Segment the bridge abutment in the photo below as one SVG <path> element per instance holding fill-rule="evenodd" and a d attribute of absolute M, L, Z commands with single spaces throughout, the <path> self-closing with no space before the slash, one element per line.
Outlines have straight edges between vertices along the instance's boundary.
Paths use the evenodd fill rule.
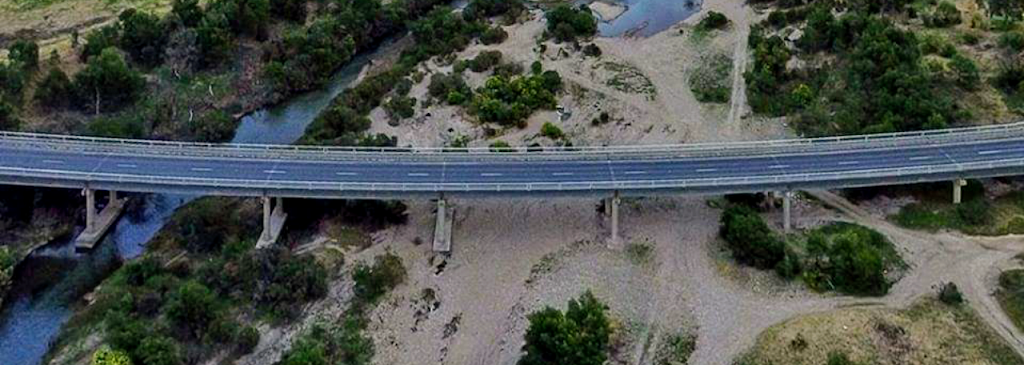
<path fill-rule="evenodd" d="M 275 198 L 265 196 L 262 197 L 263 207 L 263 230 L 257 243 L 257 248 L 265 248 L 275 243 L 279 236 L 282 230 L 288 214 L 284 212 L 283 198 L 279 197 Z"/>
<path fill-rule="evenodd" d="M 97 212 L 95 195 L 96 191 L 90 188 L 83 189 L 86 200 L 86 224 L 85 228 L 75 240 L 75 247 L 76 251 L 81 251 L 90 250 L 96 246 L 117 220 L 123 211 L 127 199 L 118 199 L 116 191 L 110 191 L 108 202 L 102 211 Z"/>

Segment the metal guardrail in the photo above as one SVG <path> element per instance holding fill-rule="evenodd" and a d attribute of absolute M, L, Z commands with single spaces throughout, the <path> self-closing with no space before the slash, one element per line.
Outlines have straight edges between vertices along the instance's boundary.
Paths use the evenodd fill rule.
<path fill-rule="evenodd" d="M 632 154 L 741 153 L 750 151 L 765 153 L 796 148 L 819 147 L 830 148 L 856 146 L 861 147 L 895 147 L 910 143 L 966 141 L 1024 136 L 1024 122 L 998 125 L 865 135 L 739 142 L 621 146 L 523 147 L 500 149 L 485 147 L 458 148 L 440 147 L 347 147 L 294 145 L 226 144 L 124 139 L 12 132 L 0 132 L 0 141 L 10 144 L 33 145 L 37 147 L 88 149 L 95 152 L 139 151 L 145 154 L 195 155 L 202 154 L 225 157 L 255 155 L 265 158 L 268 154 L 281 156 L 312 155 L 324 158 L 408 155 L 460 158 L 467 156 L 513 157 L 525 154 L 549 157 L 570 157 L 584 155 Z"/>

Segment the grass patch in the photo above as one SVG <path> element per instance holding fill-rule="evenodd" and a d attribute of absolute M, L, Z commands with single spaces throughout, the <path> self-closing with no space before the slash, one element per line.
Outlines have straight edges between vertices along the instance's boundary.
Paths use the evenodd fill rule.
<path fill-rule="evenodd" d="M 691 90 L 698 101 L 706 103 L 727 103 L 731 95 L 731 84 L 730 75 L 733 61 L 726 53 L 715 53 L 710 55 L 702 55 L 698 61 L 698 65 L 691 70 L 688 80 Z"/>
<path fill-rule="evenodd" d="M 653 100 L 657 92 L 653 82 L 644 73 L 634 66 L 613 62 L 601 62 L 594 65 L 594 68 L 602 68 L 612 73 L 611 77 L 606 80 L 606 85 L 616 90 L 626 93 L 647 95 L 648 100 Z"/>
<path fill-rule="evenodd" d="M 645 265 L 651 262 L 653 258 L 654 248 L 652 245 L 644 243 L 630 243 L 625 248 L 625 253 L 628 259 L 635 265 Z"/>
<path fill-rule="evenodd" d="M 672 334 L 666 341 L 661 344 L 655 354 L 654 364 L 661 365 L 667 365 L 686 364 L 690 356 L 696 348 L 696 335 L 692 334 Z"/>
<path fill-rule="evenodd" d="M 1024 234 L 1024 192 L 1014 192 L 994 198 L 987 197 L 980 182 L 972 181 L 967 184 L 975 187 L 973 192 L 964 191 L 964 199 L 962 203 L 953 205 L 948 195 L 928 193 L 915 195 L 919 201 L 902 207 L 899 212 L 888 218 L 903 227 L 934 232 L 941 229 L 957 230 L 967 234 L 984 235 Z"/>
<path fill-rule="evenodd" d="M 1003 272 L 999 275 L 998 285 L 995 295 L 997 300 L 1018 329 L 1024 329 L 1024 269 L 1016 269 Z"/>
<path fill-rule="evenodd" d="M 967 306 L 948 306 L 934 299 L 925 299 L 904 310 L 881 308 L 847 308 L 824 313 L 801 316 L 771 327 L 760 334 L 754 348 L 735 362 L 739 365 L 765 365 L 769 364 L 810 365 L 831 364 L 830 357 L 844 356 L 853 363 L 860 364 L 892 363 L 929 365 L 948 364 L 1024 364 L 1011 348 Z"/>

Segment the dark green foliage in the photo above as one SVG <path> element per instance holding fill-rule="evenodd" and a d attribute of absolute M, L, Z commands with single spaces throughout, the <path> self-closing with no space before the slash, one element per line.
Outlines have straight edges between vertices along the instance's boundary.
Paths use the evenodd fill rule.
<path fill-rule="evenodd" d="M 237 124 L 232 117 L 222 110 L 217 109 L 207 113 L 198 118 L 194 119 L 190 126 L 191 132 L 196 140 L 204 142 L 225 142 L 231 139 L 234 135 Z"/>
<path fill-rule="evenodd" d="M 176 292 L 172 294 L 165 310 L 168 318 L 173 324 L 189 333 L 196 338 L 201 338 L 203 333 L 212 322 L 219 317 L 219 306 L 215 293 L 202 284 L 196 281 L 187 281 Z"/>
<path fill-rule="evenodd" d="M 167 37 L 167 33 L 157 16 L 132 9 L 126 9 L 119 16 L 121 32 L 119 47 L 129 54 L 135 62 L 150 67 L 161 64 Z"/>
<path fill-rule="evenodd" d="M 472 95 L 472 91 L 466 83 L 461 74 L 456 73 L 448 74 L 435 73 L 431 78 L 428 88 L 428 92 L 432 97 L 444 100 L 451 101 L 450 95 L 456 93 L 463 96 L 462 98 L 454 101 L 465 101 L 468 97 Z M 461 102 L 451 103 L 449 104 L 461 104 Z"/>
<path fill-rule="evenodd" d="M 200 199 L 181 208 L 179 213 L 172 218 L 167 235 L 191 252 L 198 253 L 209 253 L 220 252 L 223 245 L 227 243 L 255 237 L 259 230 L 257 226 L 260 222 L 242 215 L 238 210 L 238 202 L 221 199 Z"/>
<path fill-rule="evenodd" d="M 526 8 L 522 0 L 473 0 L 467 5 L 463 11 L 463 15 L 466 19 L 471 21 L 503 15 L 511 19 L 517 18 Z"/>
<path fill-rule="evenodd" d="M 596 44 L 592 43 L 591 43 L 583 47 L 583 54 L 589 57 L 598 57 L 602 55 L 602 50 Z"/>
<path fill-rule="evenodd" d="M 525 71 L 522 65 L 516 62 L 505 62 L 495 66 L 492 75 L 501 77 L 510 78 L 515 76 L 520 75 Z"/>
<path fill-rule="evenodd" d="M 540 133 L 543 136 L 553 140 L 558 140 L 563 138 L 564 134 L 561 129 L 557 126 L 549 122 L 545 122 L 542 126 Z"/>
<path fill-rule="evenodd" d="M 120 115 L 104 116 L 96 118 L 89 122 L 86 129 L 85 134 L 92 136 L 116 138 L 144 138 L 146 135 L 146 130 L 144 125 L 144 121 L 141 116 L 132 114 L 118 114 Z"/>
<path fill-rule="evenodd" d="M 1013 322 L 1018 329 L 1024 328 L 1024 270 L 1018 269 L 1003 272 L 999 275 L 998 282 L 998 286 L 995 295 L 1003 309 Z"/>
<path fill-rule="evenodd" d="M 980 82 L 980 77 L 977 65 L 970 59 L 964 56 L 957 54 L 952 57 L 949 66 L 952 72 L 954 81 L 961 87 L 969 90 L 977 88 L 977 87 Z"/>
<path fill-rule="evenodd" d="M 999 46 L 1004 48 L 1012 52 L 1018 53 L 1024 51 L 1024 31 L 1012 31 L 1001 34 L 998 40 Z"/>
<path fill-rule="evenodd" d="M 4 63 L 0 62 L 0 101 L 6 101 L 12 103 L 20 103 L 22 98 L 23 91 L 26 85 L 26 74 L 16 63 Z"/>
<path fill-rule="evenodd" d="M 881 254 L 873 243 L 881 238 L 872 237 L 870 233 L 852 231 L 833 238 L 829 256 L 830 262 L 832 266 L 830 278 L 833 285 L 842 292 L 853 294 L 882 295 L 887 291 L 889 285 L 884 276 L 884 266 Z"/>
<path fill-rule="evenodd" d="M 242 263 L 242 271 L 252 273 L 251 281 L 248 286 L 252 292 L 252 297 L 262 310 L 276 316 L 291 317 L 297 314 L 302 305 L 310 301 L 321 298 L 327 294 L 327 281 L 328 275 L 324 267 L 309 256 L 295 256 L 287 248 L 274 248 L 255 251 L 249 258 Z"/>
<path fill-rule="evenodd" d="M 573 364 L 576 365 L 601 365 L 606 361 L 609 348 L 609 338 L 612 330 L 606 314 L 607 307 L 596 298 L 591 292 L 587 291 L 577 299 L 570 300 L 566 313 L 550 307 L 527 315 L 529 326 L 525 335 L 524 354 L 517 364 L 522 365 Z"/>
<path fill-rule="evenodd" d="M 331 17 L 317 19 L 306 31 L 289 32 L 285 37 L 283 45 L 279 52 L 285 52 L 284 61 L 274 61 L 269 64 L 265 72 L 279 90 L 285 94 L 311 89 L 322 85 L 338 67 L 349 60 L 354 53 L 356 45 L 353 38 L 339 35 L 342 31 L 342 23 Z"/>
<path fill-rule="evenodd" d="M 85 69 L 75 75 L 73 87 L 80 107 L 98 114 L 103 111 L 113 110 L 135 101 L 145 85 L 145 81 L 138 72 L 130 68 L 121 55 L 113 48 L 107 48 L 98 56 L 90 58 Z"/>
<path fill-rule="evenodd" d="M 790 78 L 784 66 L 791 56 L 790 52 L 781 38 L 777 36 L 765 37 L 763 29 L 753 26 L 749 37 L 749 42 L 754 54 L 754 62 L 751 69 L 746 72 L 745 76 L 749 100 L 752 109 L 756 112 L 776 116 L 786 114 L 790 108 L 787 104 L 786 99 L 781 99 L 777 96 L 786 94 L 782 88 Z"/>
<path fill-rule="evenodd" d="M 314 325 L 306 332 L 299 336 L 289 351 L 282 355 L 282 360 L 276 365 L 322 365 L 337 364 L 366 365 L 370 364 L 375 350 L 373 340 L 361 333 L 365 325 L 365 320 L 354 316 L 350 316 L 345 318 L 340 326 L 328 325 L 319 323 Z"/>
<path fill-rule="evenodd" d="M 21 123 L 20 119 L 17 118 L 16 111 L 13 105 L 1 99 L 0 100 L 0 130 L 7 131 L 17 131 Z"/>
<path fill-rule="evenodd" d="M 213 67 L 218 65 L 229 58 L 233 45 L 233 39 L 228 20 L 222 12 L 208 12 L 203 17 L 196 29 L 196 41 L 199 45 L 200 61 L 201 66 L 206 67 Z"/>
<path fill-rule="evenodd" d="M 200 8 L 198 0 L 174 0 L 171 13 L 174 15 L 181 24 L 187 27 L 195 27 L 202 20 L 203 14 L 203 10 Z"/>
<path fill-rule="evenodd" d="M 138 348 L 132 354 L 132 359 L 141 364 L 150 365 L 179 365 L 183 363 L 181 357 L 179 346 L 171 338 L 163 336 L 149 336 L 143 339 Z"/>
<path fill-rule="evenodd" d="M 958 305 L 963 303 L 964 299 L 962 294 L 955 283 L 951 282 L 947 282 L 941 286 L 938 297 L 939 297 L 939 300 L 948 305 Z"/>
<path fill-rule="evenodd" d="M 980 226 L 988 224 L 992 221 L 993 217 L 991 205 L 987 199 L 981 198 L 967 200 L 956 206 L 955 212 L 961 223 L 970 226 Z"/>
<path fill-rule="evenodd" d="M 839 352 L 833 352 L 829 354 L 828 359 L 826 365 L 859 365 L 859 364 L 849 359 L 845 353 Z"/>
<path fill-rule="evenodd" d="M 479 37 L 482 44 L 489 45 L 498 44 L 504 42 L 508 38 L 508 34 L 505 30 L 500 27 L 493 27 L 488 29 Z"/>
<path fill-rule="evenodd" d="M 1002 62 L 994 82 L 997 87 L 1008 93 L 1020 93 L 1024 92 L 1024 60 L 1016 58 Z"/>
<path fill-rule="evenodd" d="M 579 37 L 590 37 L 597 33 L 597 22 L 590 10 L 586 5 L 582 5 L 575 7 L 563 4 L 556 7 L 545 14 L 547 22 L 547 34 L 555 38 L 555 40 L 561 42 L 572 41 Z"/>
<path fill-rule="evenodd" d="M 358 135 L 370 128 L 371 121 L 366 117 L 349 107 L 335 104 L 326 109 L 313 123 L 310 128 L 313 134 L 308 134 L 307 138 L 314 140 L 326 140 L 333 139 L 341 141 L 356 141 Z"/>
<path fill-rule="evenodd" d="M 57 109 L 65 108 L 70 105 L 71 100 L 73 96 L 72 91 L 73 91 L 71 82 L 67 75 L 59 68 L 53 67 L 39 83 L 36 88 L 34 98 L 44 106 Z"/>
<path fill-rule="evenodd" d="M 1021 19 L 1022 15 L 1024 15 L 1024 1 L 1020 0 L 988 0 L 989 9 L 992 14 L 1015 19 Z"/>
<path fill-rule="evenodd" d="M 411 118 L 416 113 L 414 108 L 417 102 L 415 98 L 404 96 L 394 96 L 384 106 L 384 108 L 390 117 L 397 119 Z"/>
<path fill-rule="evenodd" d="M 85 38 L 86 42 L 79 57 L 84 61 L 88 61 L 88 59 L 94 56 L 99 56 L 104 50 L 113 47 L 119 46 L 120 30 L 118 24 L 111 24 L 92 31 L 87 34 Z"/>
<path fill-rule="evenodd" d="M 711 30 L 719 29 L 723 29 L 728 26 L 729 22 L 728 18 L 723 14 L 715 11 L 709 11 L 706 17 L 702 19 L 697 25 L 697 29 L 706 31 Z"/>
<path fill-rule="evenodd" d="M 300 23 L 304 21 L 306 17 L 306 0 L 271 0 L 272 11 L 274 16 Z"/>
<path fill-rule="evenodd" d="M 774 268 L 777 264 L 785 258 L 785 250 L 783 241 L 778 238 L 756 212 L 748 207 L 739 205 L 735 205 L 727 208 L 721 216 L 721 226 L 719 234 L 726 242 L 731 251 L 733 256 L 738 262 L 764 269 Z"/>
<path fill-rule="evenodd" d="M 248 354 L 252 352 L 258 344 L 260 339 L 260 332 L 255 328 L 250 326 L 246 326 L 239 331 L 237 339 L 237 346 L 236 351 L 240 354 Z"/>
<path fill-rule="evenodd" d="M 17 65 L 23 69 L 29 71 L 37 69 L 39 65 L 39 46 L 33 41 L 18 39 L 9 48 L 8 58 L 11 63 Z"/>
<path fill-rule="evenodd" d="M 479 89 L 471 107 L 471 112 L 477 115 L 482 121 L 501 124 L 506 126 L 521 125 L 533 111 L 540 108 L 553 109 L 555 105 L 555 95 L 562 87 L 561 77 L 555 71 L 547 71 L 539 75 L 520 76 L 509 79 L 501 76 L 495 76 L 488 79 L 484 87 Z"/>
<path fill-rule="evenodd" d="M 482 72 L 490 69 L 500 63 L 502 59 L 502 52 L 494 50 L 492 51 L 484 51 L 480 53 L 468 63 L 468 68 L 474 72 Z"/>
<path fill-rule="evenodd" d="M 960 12 L 953 3 L 946 1 L 940 1 L 938 5 L 930 12 L 922 15 L 922 17 L 926 26 L 933 27 L 949 27 L 958 24 L 962 21 Z"/>
<path fill-rule="evenodd" d="M 226 18 L 234 35 L 245 35 L 262 39 L 266 34 L 266 27 L 269 23 L 270 15 L 270 5 L 269 0 L 215 0 L 208 5 L 206 15 L 219 14 Z"/>
<path fill-rule="evenodd" d="M 354 290 L 358 306 L 365 306 L 374 304 L 389 291 L 398 285 L 404 282 L 407 276 L 406 271 L 400 257 L 388 252 L 375 258 L 373 265 L 367 265 L 363 263 L 359 263 L 354 269 L 352 276 L 355 283 Z"/>

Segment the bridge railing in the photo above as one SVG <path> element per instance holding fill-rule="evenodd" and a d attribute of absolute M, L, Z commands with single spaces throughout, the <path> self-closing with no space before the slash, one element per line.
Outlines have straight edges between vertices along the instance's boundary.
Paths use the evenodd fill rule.
<path fill-rule="evenodd" d="M 231 158 L 294 159 L 408 158 L 455 159 L 478 158 L 566 158 L 649 155 L 673 156 L 767 154 L 836 150 L 852 148 L 892 148 L 914 144 L 973 142 L 984 139 L 1024 138 L 1024 122 L 1009 124 L 921 131 L 849 136 L 738 142 L 619 146 L 527 147 L 503 148 L 473 147 L 468 148 L 398 147 L 351 147 L 292 145 L 228 144 L 162 141 L 8 132 L 0 132 L 0 144 L 15 145 L 32 148 L 83 151 L 81 152 L 181 156 L 211 156 Z"/>
<path fill-rule="evenodd" d="M 510 192 L 545 192 L 678 189 L 692 189 L 713 190 L 717 188 L 726 189 L 731 186 L 776 186 L 784 184 L 795 184 L 822 183 L 823 187 L 845 181 L 857 181 L 903 177 L 926 177 L 931 175 L 952 173 L 969 178 L 971 173 L 1016 168 L 1024 169 L 1024 159 L 1015 158 L 965 163 L 813 173 L 784 173 L 737 177 L 673 179 L 562 182 L 508 183 L 375 183 L 278 180 L 253 180 L 154 176 L 128 174 L 94 173 L 40 169 L 0 167 L 0 175 L 59 181 L 76 181 L 92 183 L 134 184 L 166 187 L 171 186 L 193 187 L 199 189 L 220 190 L 235 189 L 260 191 L 277 190 L 301 190 L 330 196 L 332 192 L 369 192 L 412 193 L 468 192 L 487 193 Z"/>

